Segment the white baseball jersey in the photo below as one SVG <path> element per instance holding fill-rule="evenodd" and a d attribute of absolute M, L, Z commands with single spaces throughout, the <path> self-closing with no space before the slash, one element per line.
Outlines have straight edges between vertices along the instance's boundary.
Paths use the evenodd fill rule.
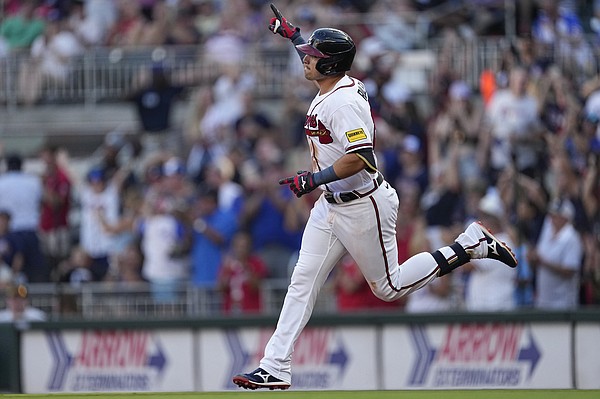
<path fill-rule="evenodd" d="M 345 75 L 335 86 L 331 91 L 315 97 L 310 106 L 306 117 L 305 128 L 311 154 L 313 171 L 317 172 L 330 166 L 345 154 L 362 149 L 372 149 L 374 145 L 375 129 L 366 91 L 363 82 Z M 332 182 L 320 187 L 330 192 L 367 191 L 373 187 L 374 175 L 364 170 L 346 179 Z"/>
<path fill-rule="evenodd" d="M 335 194 L 355 191 L 362 195 L 345 202 L 329 203 L 324 192 L 316 202 L 305 228 L 298 260 L 293 272 L 276 330 L 266 346 L 260 367 L 277 378 L 289 383 L 291 379 L 291 361 L 294 344 L 310 317 L 318 294 L 330 273 L 341 257 L 348 252 L 354 259 L 375 295 L 384 300 L 394 300 L 421 287 L 434 278 L 437 271 L 437 263 L 430 253 L 418 254 L 399 266 L 395 228 L 399 202 L 395 189 L 385 181 L 379 185 L 375 174 L 364 169 L 353 176 L 326 184 L 322 188 Z M 374 145 L 375 131 L 365 87 L 359 80 L 344 75 L 329 92 L 316 96 L 308 110 L 305 128 L 313 164 L 313 170 L 318 171 L 327 168 L 344 155 L 362 149 L 372 149 Z M 376 165 L 366 165 L 371 170 L 376 173 Z"/>

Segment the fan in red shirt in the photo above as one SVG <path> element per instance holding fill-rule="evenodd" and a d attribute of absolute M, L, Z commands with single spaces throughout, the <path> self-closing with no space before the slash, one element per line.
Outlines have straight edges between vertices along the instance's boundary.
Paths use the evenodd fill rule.
<path fill-rule="evenodd" d="M 262 307 L 261 286 L 262 282 L 267 276 L 267 267 L 263 260 L 257 255 L 252 252 L 253 245 L 250 234 L 246 232 L 238 232 L 233 238 L 230 253 L 225 256 L 219 272 L 218 285 L 223 294 L 223 311 L 228 314 L 235 313 L 243 314 L 252 313 L 261 313 Z"/>
<path fill-rule="evenodd" d="M 41 239 L 43 251 L 48 261 L 52 271 L 55 271 L 58 264 L 69 256 L 71 246 L 70 241 L 68 219 L 70 208 L 71 186 L 71 182 L 65 171 L 62 169 L 57 160 L 58 148 L 50 146 L 45 148 L 40 152 L 40 157 L 45 165 L 45 173 L 42 178 L 43 184 L 43 196 L 40 217 L 40 223 Z"/>
<path fill-rule="evenodd" d="M 388 309 L 401 310 L 404 305 L 404 300 L 389 302 L 382 301 L 373 294 L 369 285 L 362 274 L 354 259 L 347 253 L 339 262 L 337 266 L 334 281 L 337 303 L 337 309 L 341 312 L 355 312 L 369 310 L 383 310 Z"/>

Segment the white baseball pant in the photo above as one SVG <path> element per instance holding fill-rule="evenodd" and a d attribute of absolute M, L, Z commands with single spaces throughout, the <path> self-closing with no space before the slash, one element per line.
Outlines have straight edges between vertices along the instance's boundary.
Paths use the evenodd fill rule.
<path fill-rule="evenodd" d="M 393 301 L 425 285 L 435 277 L 437 270 L 437 264 L 431 253 L 419 253 L 399 266 L 395 230 L 399 200 L 394 188 L 385 181 L 372 195 L 341 204 L 329 204 L 322 195 L 315 203 L 304 231 L 299 257 L 291 277 L 291 281 L 282 307 L 276 329 L 266 346 L 264 355 L 259 366 L 280 380 L 291 383 L 291 363 L 294 344 L 310 318 L 319 292 L 333 268 L 346 251 L 354 258 L 375 295 L 385 301 Z"/>

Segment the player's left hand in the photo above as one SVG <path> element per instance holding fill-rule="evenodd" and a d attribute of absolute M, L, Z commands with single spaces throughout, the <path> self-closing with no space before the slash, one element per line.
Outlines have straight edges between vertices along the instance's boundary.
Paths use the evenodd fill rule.
<path fill-rule="evenodd" d="M 279 184 L 283 185 L 287 184 L 297 197 L 300 198 L 301 196 L 310 192 L 317 188 L 319 186 L 314 182 L 313 173 L 306 171 L 298 171 L 297 175 L 288 177 L 283 179 L 279 180 Z"/>

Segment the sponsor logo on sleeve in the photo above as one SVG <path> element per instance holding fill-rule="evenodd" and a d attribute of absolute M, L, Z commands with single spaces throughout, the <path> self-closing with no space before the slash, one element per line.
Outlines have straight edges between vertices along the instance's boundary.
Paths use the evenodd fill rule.
<path fill-rule="evenodd" d="M 362 128 L 352 130 L 345 133 L 348 140 L 351 143 L 365 139 L 367 139 L 367 135 L 366 134 Z"/>

